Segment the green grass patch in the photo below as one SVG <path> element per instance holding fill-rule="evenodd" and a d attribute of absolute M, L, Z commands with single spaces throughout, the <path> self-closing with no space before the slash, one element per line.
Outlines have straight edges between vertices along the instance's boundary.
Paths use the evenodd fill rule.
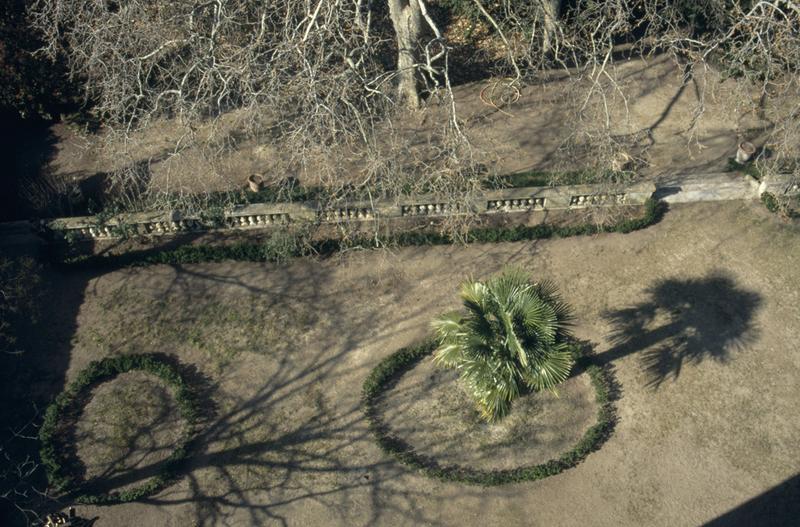
<path fill-rule="evenodd" d="M 445 481 L 484 486 L 495 486 L 540 479 L 560 473 L 579 464 L 592 452 L 598 450 L 611 435 L 616 421 L 615 409 L 613 404 L 616 384 L 609 366 L 600 366 L 587 349 L 576 344 L 573 348 L 576 360 L 574 371 L 584 371 L 588 374 L 595 392 L 595 400 L 599 406 L 596 423 L 587 430 L 579 441 L 568 451 L 544 463 L 504 470 L 481 470 L 459 465 L 441 465 L 434 459 L 416 450 L 400 438 L 396 437 L 382 419 L 377 404 L 379 396 L 392 386 L 404 374 L 433 352 L 437 345 L 432 339 L 420 344 L 404 348 L 384 359 L 372 371 L 363 384 L 362 399 L 369 428 L 381 450 L 401 463 L 429 477 Z"/>
<path fill-rule="evenodd" d="M 44 419 L 39 432 L 40 447 L 40 457 L 50 484 L 56 491 L 68 495 L 75 503 L 90 504 L 110 504 L 134 501 L 157 493 L 174 481 L 191 448 L 199 413 L 199 409 L 191 389 L 174 366 L 152 355 L 125 355 L 91 362 L 45 411 Z M 171 387 L 181 416 L 187 421 L 187 430 L 158 474 L 140 485 L 120 492 L 94 494 L 87 491 L 84 484 L 74 476 L 68 466 L 69 462 L 60 454 L 64 449 L 60 441 L 59 428 L 70 412 L 74 410 L 77 403 L 84 400 L 91 388 L 112 379 L 117 375 L 134 370 L 138 370 L 153 374 Z"/>

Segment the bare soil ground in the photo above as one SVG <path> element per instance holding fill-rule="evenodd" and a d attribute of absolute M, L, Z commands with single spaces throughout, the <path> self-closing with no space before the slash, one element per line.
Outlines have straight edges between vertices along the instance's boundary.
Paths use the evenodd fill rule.
<path fill-rule="evenodd" d="M 129 482 L 126 474 L 150 467 L 157 466 L 170 455 L 181 438 L 187 425 L 180 415 L 169 387 L 157 378 L 142 372 L 128 372 L 96 387 L 81 414 L 76 427 L 75 442 L 78 457 L 87 470 L 82 479 L 89 482 L 96 481 L 103 490 L 109 490 L 108 485 L 114 481 L 113 490 L 122 490 L 142 483 L 136 476 Z"/>
<path fill-rule="evenodd" d="M 75 327 L 66 375 L 69 382 L 92 360 L 127 351 L 167 353 L 196 371 L 213 402 L 189 471 L 179 482 L 146 501 L 108 507 L 78 507 L 81 517 L 98 517 L 95 526 L 272 525 L 305 526 L 442 525 L 700 525 L 721 517 L 719 525 L 790 525 L 797 510 L 775 509 L 759 513 L 757 507 L 798 484 L 800 449 L 798 329 L 800 325 L 800 229 L 781 222 L 756 203 L 730 202 L 676 206 L 659 225 L 627 235 L 614 234 L 525 243 L 415 248 L 389 251 L 352 251 L 321 262 L 304 260 L 281 266 L 252 263 L 223 263 L 126 269 L 101 275 L 65 274 L 54 281 L 53 305 L 67 298 L 81 298 L 76 320 L 50 322 Z M 360 402 L 361 382 L 382 358 L 428 334 L 431 317 L 457 307 L 457 285 L 467 276 L 486 277 L 508 264 L 520 265 L 538 278 L 553 280 L 576 311 L 576 337 L 590 341 L 601 359 L 613 365 L 623 393 L 617 404 L 619 421 L 610 440 L 578 467 L 542 481 L 488 489 L 438 482 L 409 471 L 381 453 L 368 433 Z"/>
<path fill-rule="evenodd" d="M 516 399 L 509 414 L 497 422 L 487 423 L 480 416 L 474 402 L 459 382 L 457 373 L 452 370 L 442 370 L 430 360 L 425 360 L 403 376 L 397 384 L 381 396 L 378 407 L 384 422 L 393 434 L 421 453 L 434 459 L 440 466 L 459 465 L 483 470 L 508 469 L 539 464 L 558 457 L 576 444 L 587 429 L 595 423 L 597 410 L 594 391 L 588 376 L 584 374 L 572 377 L 559 386 L 557 394 L 551 392 L 529 393 Z"/>
<path fill-rule="evenodd" d="M 713 71 L 687 78 L 682 68 L 667 56 L 656 56 L 646 60 L 621 61 L 614 68 L 620 87 L 607 98 L 612 133 L 621 144 L 627 144 L 629 153 L 642 160 L 637 172 L 648 178 L 666 174 L 723 170 L 742 136 L 760 145 L 761 138 L 770 125 L 757 101 L 731 81 L 723 81 Z M 129 152 L 121 156 L 118 148 L 103 150 L 101 136 L 81 136 L 74 125 L 56 124 L 52 154 L 46 168 L 55 189 L 78 182 L 87 196 L 103 192 L 105 173 L 127 166 L 136 166 L 156 188 L 176 193 L 243 188 L 250 173 L 263 173 L 268 180 L 279 180 L 291 174 L 307 184 L 319 184 L 320 164 L 345 163 L 347 169 L 339 172 L 359 177 L 359 160 L 341 158 L 337 152 L 321 151 L 318 159 L 301 166 L 292 160 L 293 151 L 276 143 L 268 144 L 237 138 L 236 126 L 245 116 L 232 112 L 217 122 L 218 136 L 230 138 L 225 147 L 227 154 L 212 163 L 198 148 L 174 149 L 185 132 L 173 122 L 157 122 L 128 141 Z M 498 174 L 530 170 L 574 170 L 594 166 L 596 152 L 586 146 L 586 138 L 575 137 L 575 103 L 586 86 L 571 87 L 566 81 L 549 80 L 525 87 L 519 100 L 500 111 L 481 102 L 480 91 L 495 80 L 458 85 L 455 90 L 458 113 L 475 148 L 476 159 Z M 428 107 L 397 120 L 393 128 L 402 140 L 418 146 L 419 157 L 423 161 L 426 141 L 442 127 L 447 119 L 441 104 L 432 99 Z M 577 129 L 587 131 L 605 119 L 590 119 Z M 602 104 L 599 99 L 589 101 L 589 109 Z M 207 130 L 197 132 L 203 137 Z"/>

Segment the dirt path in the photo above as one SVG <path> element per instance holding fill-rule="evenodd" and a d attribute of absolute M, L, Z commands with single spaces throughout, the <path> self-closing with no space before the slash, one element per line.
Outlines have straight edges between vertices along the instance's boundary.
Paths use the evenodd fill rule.
<path fill-rule="evenodd" d="M 402 525 L 698 525 L 712 520 L 800 473 L 800 410 L 798 337 L 800 325 L 800 230 L 780 223 L 754 203 L 730 202 L 673 207 L 661 224 L 641 232 L 529 243 L 404 249 L 399 251 L 351 253 L 321 263 L 299 262 L 283 268 L 260 264 L 225 263 L 117 271 L 89 281 L 79 316 L 68 372 L 70 380 L 90 361 L 110 353 L 156 351 L 174 354 L 208 380 L 216 407 L 202 438 L 207 449 L 194 457 L 192 471 L 177 484 L 145 502 L 102 508 L 79 508 L 81 516 L 99 516 L 96 526 L 177 525 L 397 526 Z M 509 264 L 521 265 L 535 276 L 554 280 L 577 312 L 577 336 L 595 342 L 597 352 L 614 365 L 623 390 L 615 436 L 577 468 L 539 482 L 488 489 L 436 482 L 409 472 L 381 454 L 368 435 L 359 404 L 361 381 L 381 358 L 427 334 L 430 318 L 457 305 L 456 286 L 466 275 L 486 276 Z M 215 312 L 227 322 L 208 329 Z M 168 327 L 184 328 L 177 336 L 166 333 Z M 223 332 L 237 345 L 224 346 Z M 281 317 L 281 323 L 269 325 L 271 316 Z"/>

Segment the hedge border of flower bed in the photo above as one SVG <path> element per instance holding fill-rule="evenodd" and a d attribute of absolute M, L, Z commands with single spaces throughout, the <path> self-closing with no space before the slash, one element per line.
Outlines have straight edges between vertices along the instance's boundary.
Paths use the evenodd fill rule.
<path fill-rule="evenodd" d="M 88 504 L 110 504 L 134 501 L 154 494 L 170 485 L 176 478 L 181 464 L 185 461 L 191 448 L 199 415 L 199 409 L 192 391 L 175 366 L 151 354 L 140 354 L 111 357 L 90 363 L 45 411 L 43 422 L 39 432 L 40 456 L 50 483 L 55 490 L 71 496 L 75 503 Z M 170 386 L 182 417 L 187 421 L 186 431 L 177 447 L 167 459 L 161 471 L 141 485 L 124 491 L 98 494 L 85 493 L 81 483 L 64 468 L 64 458 L 59 455 L 56 433 L 63 414 L 90 389 L 119 375 L 131 371 L 143 371 L 154 375 Z"/>
<path fill-rule="evenodd" d="M 598 450 L 610 436 L 616 423 L 616 412 L 614 404 L 616 389 L 616 383 L 610 366 L 598 364 L 592 355 L 580 346 L 575 345 L 576 361 L 574 368 L 579 370 L 583 369 L 589 376 L 595 392 L 595 399 L 598 404 L 597 421 L 570 450 L 544 463 L 503 470 L 482 470 L 456 465 L 441 466 L 434 459 L 417 452 L 403 440 L 391 434 L 389 427 L 382 420 L 376 403 L 379 396 L 404 374 L 433 352 L 436 346 L 432 339 L 422 343 L 404 348 L 383 359 L 371 372 L 364 382 L 362 390 L 362 401 L 370 430 L 381 450 L 401 463 L 427 476 L 438 480 L 484 486 L 495 486 L 537 480 L 558 474 L 579 464 L 592 452 Z"/>
<path fill-rule="evenodd" d="M 113 268 L 128 266 L 143 266 L 159 264 L 176 265 L 191 263 L 218 262 L 226 260 L 261 262 L 282 262 L 288 257 L 301 257 L 313 254 L 326 256 L 337 252 L 341 247 L 341 241 L 334 239 L 327 239 L 306 244 L 298 244 L 288 255 L 285 249 L 277 250 L 267 244 L 247 242 L 225 245 L 183 245 L 175 249 L 134 252 L 111 255 L 81 257 L 64 262 L 68 267 Z M 644 214 L 639 217 L 627 219 L 608 225 L 589 223 L 570 226 L 555 226 L 550 224 L 526 225 L 475 228 L 468 232 L 465 238 L 467 242 L 486 243 L 513 242 L 608 233 L 619 233 L 626 234 L 659 223 L 667 209 L 667 203 L 649 197 L 644 204 Z M 453 238 L 446 234 L 434 232 L 401 232 L 381 240 L 383 245 L 403 247 L 453 244 Z M 351 240 L 351 245 L 368 247 L 376 245 L 373 237 Z"/>

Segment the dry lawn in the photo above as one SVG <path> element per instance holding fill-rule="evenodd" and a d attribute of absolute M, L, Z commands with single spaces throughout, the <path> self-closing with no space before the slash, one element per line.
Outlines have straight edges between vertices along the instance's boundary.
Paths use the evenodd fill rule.
<path fill-rule="evenodd" d="M 176 484 L 145 502 L 77 510 L 84 517 L 98 516 L 95 526 L 278 525 L 298 526 L 535 525 L 679 526 L 704 524 L 783 483 L 800 472 L 800 408 L 798 339 L 800 324 L 800 230 L 765 212 L 757 203 L 731 202 L 674 207 L 660 224 L 640 232 L 538 242 L 351 252 L 320 262 L 304 260 L 281 266 L 252 263 L 225 263 L 128 269 L 95 276 L 75 273 L 58 277 L 52 299 L 55 306 L 81 292 L 66 377 L 69 381 L 92 360 L 120 353 L 166 352 L 196 370 L 195 380 L 208 386 L 209 415 L 188 473 Z M 576 337 L 591 341 L 601 359 L 612 363 L 623 392 L 617 404 L 619 420 L 612 438 L 578 467 L 542 481 L 487 489 L 432 481 L 402 467 L 380 453 L 369 435 L 360 404 L 360 386 L 372 367 L 392 352 L 427 335 L 431 317 L 457 306 L 457 286 L 466 276 L 485 277 L 509 264 L 521 266 L 538 278 L 554 280 L 577 313 Z M 424 407 L 425 394 L 407 404 L 410 415 L 395 414 L 397 425 L 418 421 L 422 445 L 441 440 L 443 452 L 481 457 L 453 442 L 494 445 L 515 433 L 460 438 L 466 408 L 443 397 Z M 573 440 L 594 407 L 586 402 L 585 387 L 577 386 L 548 416 L 531 415 L 525 435 L 556 449 Z M 549 452 L 522 440 L 517 447 L 506 447 L 492 463 L 514 456 L 527 460 Z M 396 389 L 429 391 L 422 368 Z M 424 416 L 445 414 L 439 430 Z M 774 516 L 772 524 L 790 524 L 789 516 Z"/>
<path fill-rule="evenodd" d="M 620 91 L 607 90 L 611 134 L 641 161 L 638 172 L 648 177 L 687 172 L 710 172 L 724 170 L 741 136 L 759 143 L 771 125 L 759 103 L 732 81 L 723 82 L 713 71 L 687 81 L 682 68 L 666 55 L 643 60 L 621 61 L 613 67 Z M 128 152 L 120 156 L 120 148 L 103 149 L 102 136 L 83 136 L 67 124 L 53 127 L 56 140 L 47 171 L 55 181 L 87 181 L 82 186 L 90 194 L 102 186 L 103 174 L 127 166 L 138 166 L 157 189 L 191 193 L 244 187 L 249 173 L 262 173 L 270 180 L 279 180 L 290 174 L 309 184 L 317 184 L 323 166 L 342 163 L 337 172 L 359 178 L 363 162 L 329 149 L 300 165 L 294 157 L 295 150 L 279 143 L 260 143 L 240 138 L 236 127 L 249 115 L 232 112 L 216 123 L 217 136 L 223 138 L 225 155 L 210 162 L 208 154 L 195 147 L 175 150 L 176 143 L 185 141 L 183 128 L 172 122 L 157 122 L 127 142 Z M 563 80 L 544 81 L 525 87 L 519 100 L 500 111 L 481 102 L 479 93 L 494 80 L 461 85 L 455 88 L 457 111 L 474 146 L 476 160 L 499 174 L 530 170 L 572 170 L 595 167 L 595 150 L 587 147 L 588 137 L 575 132 L 597 132 L 606 119 L 598 113 L 604 107 L 600 97 L 592 98 L 584 112 L 590 117 L 578 126 L 575 115 L 587 86 L 572 86 Z M 384 137 L 386 143 L 415 144 L 396 161 L 425 163 L 429 156 L 428 141 L 440 131 L 447 119 L 444 108 L 433 99 L 427 108 L 397 119 L 393 127 L 396 138 Z M 209 134 L 211 127 L 198 131 L 201 138 Z"/>
<path fill-rule="evenodd" d="M 384 421 L 396 436 L 418 451 L 432 458 L 441 466 L 460 465 L 482 470 L 507 469 L 544 463 L 571 449 L 580 439 L 585 431 L 596 422 L 595 392 L 586 373 L 570 378 L 559 387 L 557 394 L 546 392 L 526 394 L 515 400 L 510 413 L 498 422 L 487 423 L 481 418 L 473 400 L 458 381 L 458 374 L 452 370 L 443 370 L 426 360 L 401 377 L 397 384 L 380 397 L 379 405 Z"/>
<path fill-rule="evenodd" d="M 181 418 L 170 387 L 154 376 L 138 371 L 121 374 L 112 380 L 101 384 L 93 390 L 90 401 L 83 409 L 75 427 L 76 431 L 74 441 L 77 457 L 87 470 L 83 476 L 86 481 L 95 482 L 100 490 L 121 490 L 141 484 L 142 475 L 138 473 L 159 466 L 172 452 L 182 437 L 186 422 Z"/>

